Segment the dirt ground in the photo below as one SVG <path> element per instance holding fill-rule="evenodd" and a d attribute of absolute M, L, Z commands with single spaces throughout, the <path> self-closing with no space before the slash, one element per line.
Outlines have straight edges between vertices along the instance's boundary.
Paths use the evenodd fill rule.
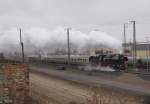
<path fill-rule="evenodd" d="M 30 73 L 30 85 L 31 97 L 32 97 L 38 101 L 41 103 L 39 104 L 142 104 L 143 98 L 139 96 L 137 96 L 129 95 L 124 92 L 116 92 L 109 90 L 111 89 L 99 88 L 95 88 L 83 85 L 82 85 L 68 81 L 59 79 L 53 77 L 41 75 L 40 74 Z M 116 80 L 120 81 L 124 79 L 125 82 L 132 83 L 132 81 L 125 79 L 130 75 L 123 75 L 125 76 L 121 76 L 117 79 Z M 141 81 L 142 83 L 142 80 Z"/>
<path fill-rule="evenodd" d="M 79 88 L 79 86 L 75 86 L 69 82 L 66 81 L 53 78 L 52 77 L 42 76 L 38 74 L 32 74 L 34 73 L 30 74 L 31 92 L 32 94 L 32 92 L 36 94 L 37 92 L 37 95 L 41 95 L 45 97 L 41 98 L 44 100 L 45 99 L 50 99 L 50 103 L 51 101 L 55 104 L 55 103 L 58 104 L 62 103 L 67 104 L 69 102 L 73 101 L 77 101 L 79 100 L 80 102 L 84 102 L 83 99 L 85 99 L 89 94 L 88 90 L 80 86 Z"/>
<path fill-rule="evenodd" d="M 150 81 L 145 80 L 137 76 L 137 74 L 124 73 L 124 74 L 112 80 L 125 83 L 133 85 L 137 85 L 137 86 L 141 85 L 145 88 L 146 88 L 150 90 Z"/>

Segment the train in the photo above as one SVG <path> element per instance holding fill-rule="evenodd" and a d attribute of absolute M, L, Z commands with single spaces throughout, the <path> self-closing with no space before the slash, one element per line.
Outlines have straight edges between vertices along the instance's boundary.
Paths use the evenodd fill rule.
<path fill-rule="evenodd" d="M 144 57 L 146 58 L 138 58 L 137 56 L 136 65 L 136 66 L 133 65 L 133 57 L 128 57 L 122 54 L 100 54 L 96 55 L 91 55 L 93 56 L 87 55 L 71 55 L 70 60 L 70 65 L 75 67 L 79 69 L 84 69 L 90 66 L 91 68 L 99 70 L 99 69 L 103 67 L 103 69 L 108 67 L 113 69 L 116 70 L 122 70 L 131 69 L 137 67 L 135 68 L 141 69 L 145 69 L 149 68 L 150 70 L 150 58 Z M 25 62 L 34 63 L 55 64 L 60 64 L 64 66 L 67 66 L 68 64 L 68 56 L 66 55 L 51 55 L 47 56 L 41 55 L 35 55 L 29 56 L 29 55 L 25 57 Z M 22 62 L 21 56 L 19 57 L 4 57 L 4 56 L 1 52 L 0 55 L 0 62 L 6 62 L 4 63 L 11 62 Z"/>
<path fill-rule="evenodd" d="M 125 56 L 121 54 L 102 54 L 98 55 L 94 55 L 92 56 L 84 55 L 71 55 L 69 63 L 70 63 L 70 65 L 74 66 L 78 66 L 78 68 L 83 69 L 87 67 L 88 66 L 92 67 L 94 69 L 102 67 L 109 67 L 114 69 L 115 70 L 123 70 L 127 69 L 127 64 L 128 58 Z M 36 63 L 34 62 L 39 62 L 47 64 L 51 63 L 56 64 L 67 65 L 68 63 L 68 56 L 66 55 L 54 55 L 50 56 L 41 56 L 37 57 L 33 56 L 28 57 L 29 62 L 34 63 L 32 62 Z"/>

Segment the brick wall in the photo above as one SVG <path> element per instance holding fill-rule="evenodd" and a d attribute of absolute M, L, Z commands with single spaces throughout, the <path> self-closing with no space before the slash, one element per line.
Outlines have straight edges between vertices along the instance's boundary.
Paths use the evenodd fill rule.
<path fill-rule="evenodd" d="M 13 104 L 26 104 L 27 99 L 28 101 L 29 93 L 29 69 L 27 65 L 25 64 L 5 64 L 3 68 L 4 68 L 4 72 L 6 80 L 6 82 L 7 82 L 5 86 L 7 86 L 10 92 L 10 95 L 13 101 Z"/>

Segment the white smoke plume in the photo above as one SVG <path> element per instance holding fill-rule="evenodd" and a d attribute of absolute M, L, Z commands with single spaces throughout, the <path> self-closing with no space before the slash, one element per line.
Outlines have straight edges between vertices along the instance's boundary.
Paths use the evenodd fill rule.
<path fill-rule="evenodd" d="M 44 28 L 30 28 L 22 30 L 22 36 L 25 47 L 25 52 L 32 52 L 36 50 L 43 50 L 49 52 L 52 50 L 59 48 L 64 49 L 66 49 L 67 45 L 67 33 L 65 29 L 61 27 L 52 30 Z M 74 48 L 79 49 L 93 47 L 93 48 L 102 46 L 103 45 L 109 47 L 115 48 L 116 49 L 120 47 L 121 45 L 119 41 L 113 37 L 104 32 L 96 31 L 92 31 L 88 33 L 84 33 L 80 31 L 72 29 L 70 31 L 70 36 L 71 48 Z M 0 37 L 0 51 L 3 52 L 16 52 L 21 50 L 20 48 L 19 33 L 19 29 L 17 28 L 13 28 L 9 30 L 1 30 Z"/>

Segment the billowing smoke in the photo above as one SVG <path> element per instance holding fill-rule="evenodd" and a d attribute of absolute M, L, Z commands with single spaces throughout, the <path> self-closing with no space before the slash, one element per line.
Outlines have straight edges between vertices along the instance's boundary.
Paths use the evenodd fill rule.
<path fill-rule="evenodd" d="M 62 49 L 66 50 L 67 44 L 67 33 L 65 29 L 61 27 L 52 30 L 44 28 L 32 28 L 24 29 L 22 32 L 23 41 L 25 46 L 25 51 L 26 53 L 40 50 L 44 51 L 48 53 L 53 51 L 57 49 Z M 92 31 L 88 33 L 84 33 L 80 31 L 72 29 L 70 31 L 70 36 L 71 48 L 74 49 L 80 50 L 80 49 L 104 47 L 111 47 L 116 49 L 120 47 L 120 43 L 118 40 L 104 32 L 96 31 Z M 11 28 L 13 29 L 2 31 L 0 34 L 0 51 L 3 52 L 18 52 L 22 49 L 20 49 L 19 36 L 19 32 L 18 28 Z"/>

